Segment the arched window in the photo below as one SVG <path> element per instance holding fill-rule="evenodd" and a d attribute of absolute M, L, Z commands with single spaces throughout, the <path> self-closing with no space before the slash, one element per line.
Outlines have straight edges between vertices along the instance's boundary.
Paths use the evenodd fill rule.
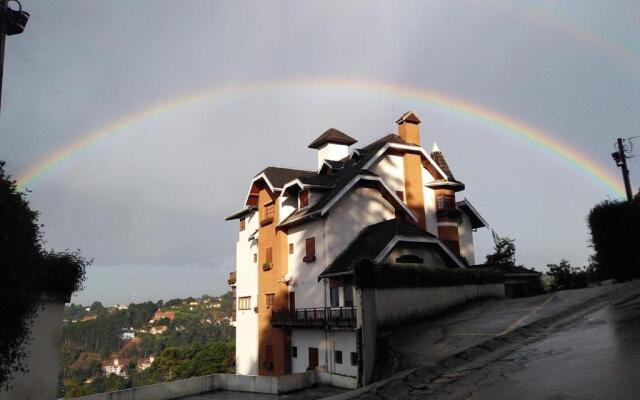
<path fill-rule="evenodd" d="M 423 259 L 422 258 L 415 255 L 410 254 L 406 254 L 396 258 L 396 263 L 406 263 L 417 264 L 421 264 L 423 263 Z"/>

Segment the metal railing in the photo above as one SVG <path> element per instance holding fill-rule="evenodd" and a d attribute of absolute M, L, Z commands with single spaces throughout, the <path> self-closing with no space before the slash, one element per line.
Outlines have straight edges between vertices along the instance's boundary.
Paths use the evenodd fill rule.
<path fill-rule="evenodd" d="M 323 328 L 330 327 L 343 327 L 356 328 L 356 307 L 321 307 L 319 308 L 301 308 L 293 310 L 287 309 L 275 310 L 272 312 L 271 321 L 272 325 L 278 327 L 319 327 Z"/>

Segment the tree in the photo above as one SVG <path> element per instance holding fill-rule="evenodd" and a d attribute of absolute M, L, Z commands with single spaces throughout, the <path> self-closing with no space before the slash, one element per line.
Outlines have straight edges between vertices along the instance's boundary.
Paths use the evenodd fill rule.
<path fill-rule="evenodd" d="M 598 204 L 591 209 L 588 217 L 588 221 L 591 234 L 591 242 L 595 252 L 595 260 L 601 276 L 614 277 L 618 282 L 640 277 L 640 253 L 638 249 L 640 242 L 640 199 L 635 199 L 631 201 L 606 201 Z"/>
<path fill-rule="evenodd" d="M 105 308 L 100 301 L 95 301 L 91 304 L 90 309 L 90 313 L 93 315 L 98 315 L 105 311 Z"/>
<path fill-rule="evenodd" d="M 492 231 L 492 235 L 494 243 L 494 253 L 486 255 L 486 264 L 495 266 L 496 267 L 515 266 L 515 240 L 507 236 L 501 237 L 494 231 Z"/>
<path fill-rule="evenodd" d="M 38 222 L 38 213 L 31 209 L 23 193 L 18 192 L 15 181 L 4 170 L 4 162 L 0 160 L 0 270 L 2 274 L 0 281 L 0 302 L 3 306 L 3 322 L 0 326 L 0 389 L 7 387 L 12 374 L 17 371 L 26 371 L 23 362 L 26 355 L 25 348 L 28 343 L 31 324 L 43 293 L 54 295 L 69 295 L 74 291 L 79 289 L 84 278 L 86 266 L 91 262 L 84 259 L 76 252 L 56 252 L 44 250 L 42 236 Z"/>

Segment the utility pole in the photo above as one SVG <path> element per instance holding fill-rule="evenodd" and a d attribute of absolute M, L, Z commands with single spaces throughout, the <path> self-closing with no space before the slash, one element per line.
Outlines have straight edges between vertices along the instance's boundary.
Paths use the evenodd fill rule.
<path fill-rule="evenodd" d="M 631 201 L 633 198 L 629 175 L 629 171 L 627 165 L 625 151 L 623 141 L 624 143 L 624 139 L 618 137 L 617 142 L 617 152 L 612 153 L 612 157 L 616 163 L 617 166 L 621 168 L 627 197 L 627 201 Z"/>
<path fill-rule="evenodd" d="M 30 15 L 26 12 L 22 10 L 21 4 L 18 0 L 0 0 L 0 107 L 1 105 L 1 101 L 4 63 L 5 41 L 7 35 L 14 35 L 22 33 L 25 28 Z M 11 9 L 8 5 L 9 1 L 15 2 L 18 6 L 18 10 Z"/>

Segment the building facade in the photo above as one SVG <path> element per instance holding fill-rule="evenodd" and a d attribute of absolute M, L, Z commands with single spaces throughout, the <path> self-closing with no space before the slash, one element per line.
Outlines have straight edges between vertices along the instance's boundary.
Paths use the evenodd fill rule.
<path fill-rule="evenodd" d="M 232 287 L 236 332 L 236 373 L 251 375 L 281 375 L 313 369 L 357 379 L 362 371 L 362 334 L 357 321 L 358 307 L 362 306 L 353 283 L 353 264 L 364 257 L 378 262 L 419 264 L 425 267 L 460 268 L 475 264 L 472 231 L 488 225 L 467 199 L 455 199 L 466 186 L 454 177 L 442 153 L 435 144 L 430 154 L 421 147 L 419 118 L 412 112 L 406 112 L 397 122 L 397 134 L 390 134 L 366 146 L 350 151 L 357 140 L 335 129 L 329 129 L 308 146 L 317 151 L 317 170 L 308 170 L 268 167 L 256 175 L 250 183 L 243 209 L 226 219 L 239 221 L 239 234 L 236 246 L 236 269 L 228 279 Z"/>

